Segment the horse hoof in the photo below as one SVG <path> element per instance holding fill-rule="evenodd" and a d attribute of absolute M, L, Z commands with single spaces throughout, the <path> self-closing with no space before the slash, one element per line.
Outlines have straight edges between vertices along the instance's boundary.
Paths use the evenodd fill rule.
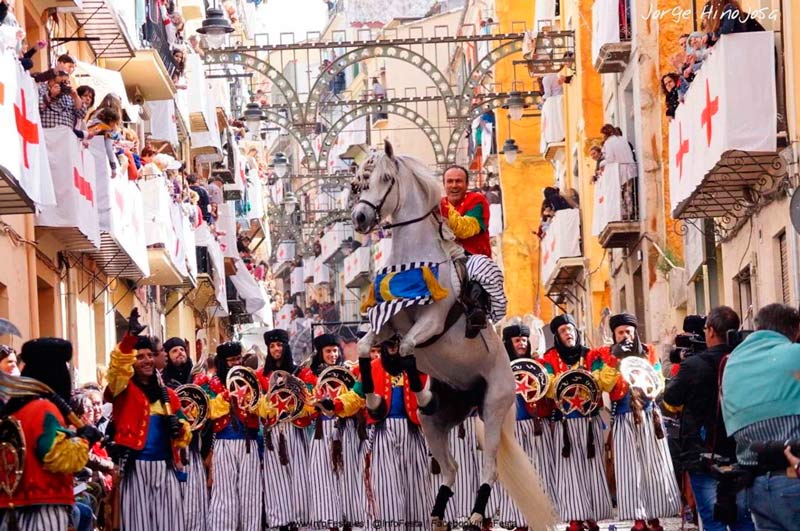
<path fill-rule="evenodd" d="M 419 406 L 418 408 L 420 413 L 427 416 L 430 416 L 436 413 L 439 407 L 439 401 L 438 397 L 436 393 L 431 392 L 431 398 L 428 403 L 424 406 Z"/>

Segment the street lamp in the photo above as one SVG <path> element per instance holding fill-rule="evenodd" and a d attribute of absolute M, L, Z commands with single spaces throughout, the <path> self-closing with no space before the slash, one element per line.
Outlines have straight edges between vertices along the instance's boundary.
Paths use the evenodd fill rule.
<path fill-rule="evenodd" d="M 297 208 L 299 202 L 297 198 L 293 192 L 287 192 L 284 197 L 282 204 L 287 217 L 289 217 L 294 213 Z"/>
<path fill-rule="evenodd" d="M 206 37 L 206 40 L 210 48 L 218 48 L 224 46 L 226 35 L 235 31 L 225 16 L 222 10 L 216 7 L 210 7 L 206 13 L 206 17 L 202 22 L 201 27 L 197 29 L 197 32 Z"/>
<path fill-rule="evenodd" d="M 510 118 L 515 121 L 521 119 L 524 110 L 527 106 L 520 92 L 514 91 L 510 93 L 506 103 L 503 108 L 508 110 Z"/>
<path fill-rule="evenodd" d="M 260 126 L 263 115 L 259 104 L 255 102 L 247 103 L 246 108 L 243 114 L 243 118 L 247 125 L 247 129 L 252 134 L 257 136 L 260 131 Z"/>
<path fill-rule="evenodd" d="M 517 156 L 521 151 L 513 138 L 507 138 L 500 153 L 504 154 L 506 162 L 512 165 L 515 161 Z"/>
<path fill-rule="evenodd" d="M 287 175 L 288 171 L 288 159 L 283 152 L 276 152 L 272 159 L 271 163 L 269 166 L 273 168 L 275 173 L 278 178 L 282 178 Z"/>

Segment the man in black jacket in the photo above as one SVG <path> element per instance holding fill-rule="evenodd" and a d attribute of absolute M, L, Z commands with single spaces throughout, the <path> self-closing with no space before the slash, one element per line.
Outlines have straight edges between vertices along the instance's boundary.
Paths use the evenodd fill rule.
<path fill-rule="evenodd" d="M 664 393 L 662 408 L 668 414 L 681 416 L 680 436 L 678 441 L 683 469 L 688 471 L 698 510 L 706 531 L 727 531 L 727 525 L 714 519 L 714 507 L 717 497 L 716 491 L 718 482 L 709 474 L 709 466 L 704 464 L 700 454 L 713 454 L 723 459 L 735 461 L 735 442 L 726 434 L 719 403 L 720 363 L 731 350 L 726 341 L 728 331 L 737 330 L 740 325 L 739 317 L 734 310 L 726 306 L 720 306 L 711 310 L 708 315 L 705 328 L 707 350 L 688 357 L 682 362 L 676 377 L 671 380 Z M 734 530 L 754 530 L 752 521 L 742 498 L 741 503 L 737 500 L 738 518 Z"/>

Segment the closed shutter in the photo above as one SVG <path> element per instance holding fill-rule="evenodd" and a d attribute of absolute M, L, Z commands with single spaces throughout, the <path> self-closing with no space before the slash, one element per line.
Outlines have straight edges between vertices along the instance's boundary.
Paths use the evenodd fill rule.
<path fill-rule="evenodd" d="M 785 304 L 789 304 L 790 300 L 790 284 L 789 273 L 788 254 L 786 236 L 785 232 L 778 237 L 780 264 L 780 278 L 781 284 L 782 302 Z"/>

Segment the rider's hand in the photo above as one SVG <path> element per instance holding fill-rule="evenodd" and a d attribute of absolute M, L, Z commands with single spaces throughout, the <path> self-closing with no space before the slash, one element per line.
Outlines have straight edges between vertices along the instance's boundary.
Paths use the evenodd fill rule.
<path fill-rule="evenodd" d="M 134 307 L 129 316 L 128 323 L 128 331 L 130 335 L 137 336 L 141 334 L 147 327 L 147 325 L 142 325 L 139 321 L 140 316 L 138 308 Z"/>

